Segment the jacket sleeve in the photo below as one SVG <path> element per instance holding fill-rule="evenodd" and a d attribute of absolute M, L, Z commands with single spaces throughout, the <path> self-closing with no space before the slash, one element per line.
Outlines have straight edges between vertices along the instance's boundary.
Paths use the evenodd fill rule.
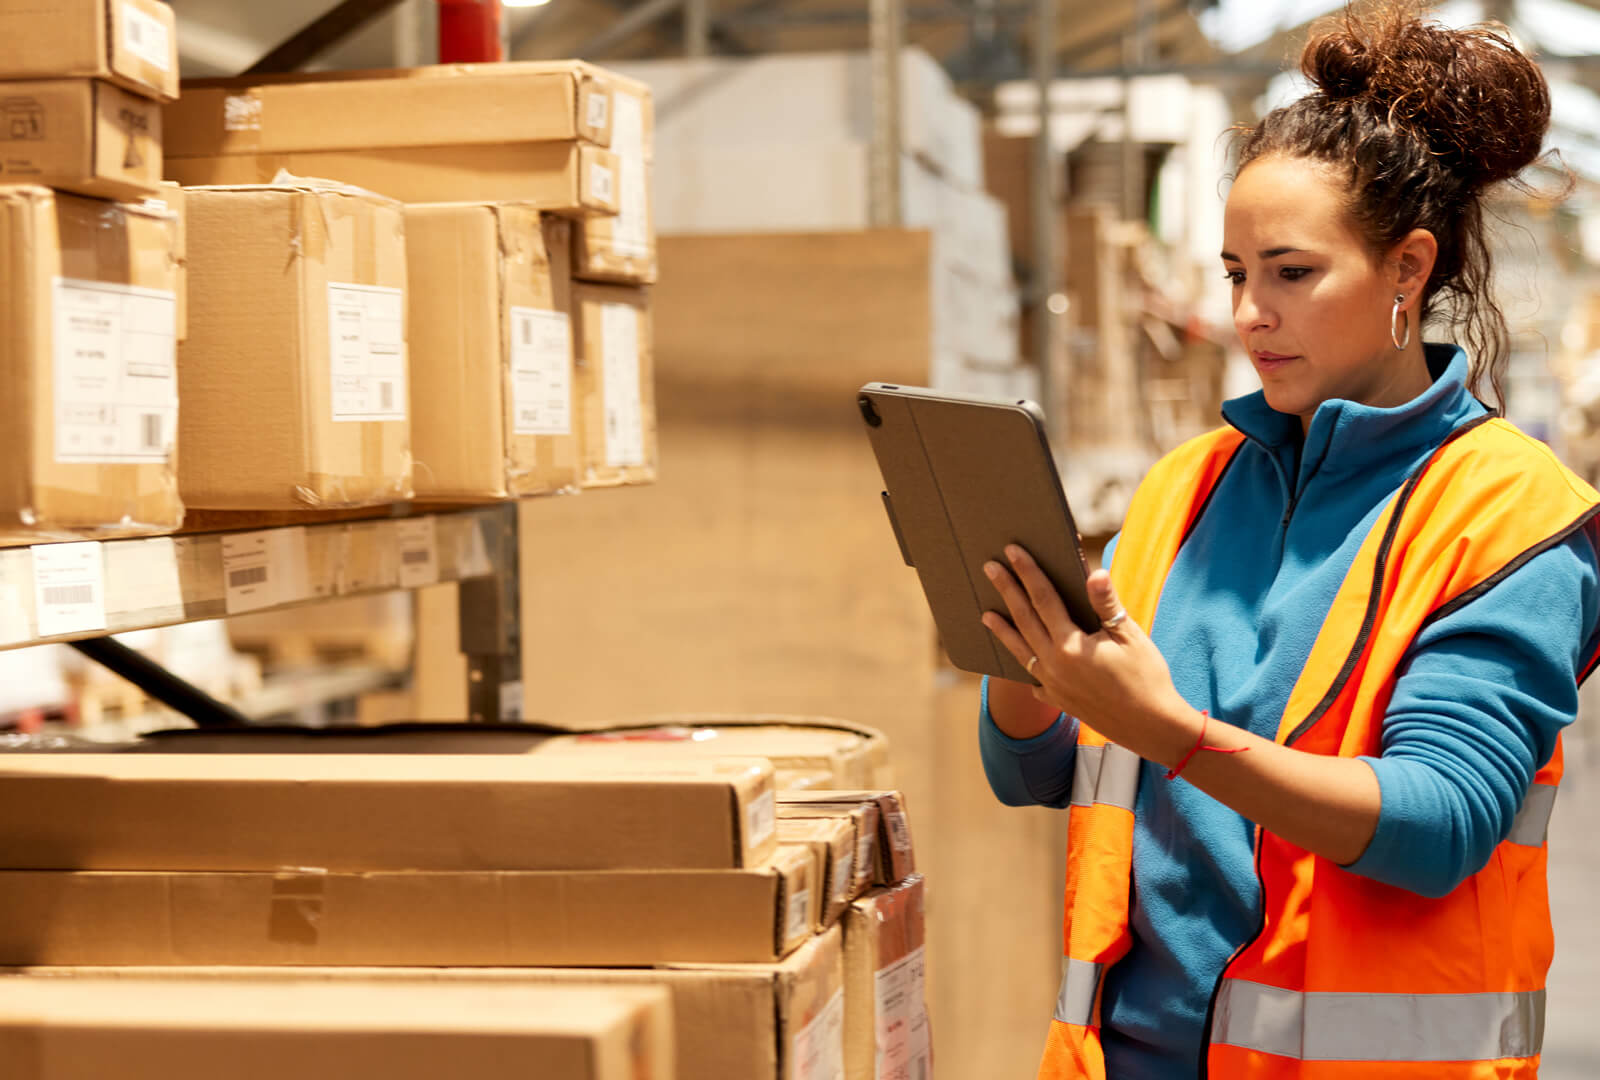
<path fill-rule="evenodd" d="M 1577 677 L 1592 648 L 1598 616 L 1596 552 L 1586 533 L 1538 555 L 1475 600 L 1425 628 L 1408 653 L 1385 716 L 1381 757 L 1365 759 L 1379 779 L 1382 803 L 1377 829 L 1365 853 L 1348 870 L 1431 898 L 1445 895 L 1486 865 L 1495 848 L 1506 838 L 1536 771 L 1550 760 L 1559 732 L 1575 718 L 1578 706 Z"/>
<path fill-rule="evenodd" d="M 1061 713 L 1042 734 L 1023 740 L 1013 739 L 997 727 L 990 713 L 988 703 L 989 678 L 985 677 L 982 684 L 979 721 L 979 742 L 980 754 L 988 782 L 999 801 L 1008 806 L 1040 805 L 1063 808 L 1068 806 L 1077 735 L 1077 721 Z"/>

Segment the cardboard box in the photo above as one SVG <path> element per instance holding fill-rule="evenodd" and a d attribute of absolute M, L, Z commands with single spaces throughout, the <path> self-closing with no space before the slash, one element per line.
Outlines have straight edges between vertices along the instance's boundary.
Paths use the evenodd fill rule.
<path fill-rule="evenodd" d="M 750 869 L 503 872 L 367 872 L 280 871 L 275 873 L 0 872 L 0 900 L 9 916 L 0 927 L 0 963 L 12 965 L 96 965 L 632 966 L 671 962 L 766 962 L 779 959 L 809 939 L 815 923 L 811 851 L 780 848 L 770 864 Z"/>
<path fill-rule="evenodd" d="M 657 250 L 653 199 L 654 145 L 654 108 L 649 88 L 640 82 L 613 78 L 613 118 L 611 150 L 617 155 L 617 215 L 587 217 L 576 231 L 575 274 L 579 279 L 630 284 L 654 284 L 657 279 Z"/>
<path fill-rule="evenodd" d="M 274 871 L 288 866 L 337 871 L 616 869 L 723 869 L 761 865 L 776 847 L 771 767 L 764 762 L 732 759 L 641 771 L 624 763 L 607 763 L 605 776 L 574 763 L 495 755 L 82 755 L 12 755 L 0 767 L 0 869 Z"/>
<path fill-rule="evenodd" d="M 0 1053 L 9 1080 L 188 1080 L 204 1076 L 226 1076 L 233 1080 L 333 1080 L 359 1076 L 411 1080 L 449 1076 L 496 1080 L 537 1076 L 544 1080 L 670 1080 L 675 1076 L 672 1008 L 667 990 L 645 987 L 541 987 L 528 985 L 330 981 L 195 980 L 88 976 L 71 978 L 0 978 Z"/>
<path fill-rule="evenodd" d="M 161 108 L 157 103 L 102 81 L 90 79 L 61 79 L 0 84 L 0 184 L 34 184 L 102 198 L 135 200 L 157 193 L 162 174 L 162 141 Z"/>
<path fill-rule="evenodd" d="M 658 460 L 651 308 L 646 289 L 575 282 L 571 293 L 577 366 L 576 399 L 578 403 L 581 479 L 583 487 L 606 487 L 654 482 Z"/>
<path fill-rule="evenodd" d="M 573 413 L 573 349 L 569 312 L 556 306 L 539 211 L 519 204 L 414 204 L 406 207 L 406 237 L 410 296 L 408 321 L 412 384 L 412 448 L 415 461 L 415 489 L 418 499 L 475 500 L 539 494 L 577 488 L 578 446 Z"/>
<path fill-rule="evenodd" d="M 178 341 L 186 340 L 188 323 L 187 252 L 187 217 L 186 200 L 182 186 L 172 181 L 162 181 L 158 195 L 144 198 L 140 204 L 143 208 L 171 214 L 175 220 L 174 255 L 176 263 L 177 278 L 175 290 L 176 312 L 176 337 Z"/>
<path fill-rule="evenodd" d="M 846 1074 L 849 1080 L 874 1080 L 889 1076 L 923 1077 L 932 1073 L 932 1047 L 925 995 L 925 908 L 923 879 L 914 875 L 895 887 L 877 890 L 853 902 L 845 916 Z"/>
<path fill-rule="evenodd" d="M 612 94 L 609 73 L 579 61 L 431 66 L 411 69 L 306 73 L 187 81 L 181 99 L 168 107 L 169 157 L 186 158 L 303 152 L 482 146 L 583 141 L 602 147 L 611 144 Z"/>
<path fill-rule="evenodd" d="M 283 171 L 299 176 L 326 177 L 407 202 L 508 201 L 528 203 L 544 211 L 578 216 L 618 212 L 617 157 L 611 151 L 585 143 L 568 141 L 333 151 L 301 151 L 167 159 L 166 176 L 189 186 L 266 184 Z"/>
<path fill-rule="evenodd" d="M 740 723 L 736 717 L 713 715 L 666 716 L 661 724 L 551 736 L 534 747 L 535 754 L 657 758 L 664 761 L 711 757 L 748 756 L 767 758 L 776 769 L 794 773 L 816 772 L 828 775 L 830 790 L 851 790 L 868 786 L 876 771 L 871 737 L 855 730 L 785 721 L 780 717 L 769 717 L 767 723 Z"/>
<path fill-rule="evenodd" d="M 879 832 L 876 857 L 875 882 L 881 885 L 891 885 L 905 880 L 916 871 L 914 849 L 902 795 L 897 791 L 787 791 L 778 796 L 779 806 L 796 805 L 811 808 L 827 807 L 850 808 L 860 804 L 873 803 L 879 811 Z"/>
<path fill-rule="evenodd" d="M 182 524 L 183 514 L 174 467 L 178 400 L 174 332 L 175 292 L 179 288 L 176 225 L 171 214 L 75 197 L 32 187 L 0 188 L 0 383 L 10 391 L 0 397 L 0 429 L 8 433 L 9 450 L 0 466 L 0 540 L 29 540 L 168 532 Z"/>
<path fill-rule="evenodd" d="M 666 965 L 649 968 L 523 968 L 519 969 L 415 968 L 38 968 L 27 971 L 27 980 L 96 978 L 113 979 L 249 980 L 300 985 L 316 981 L 539 985 L 572 988 L 588 985 L 611 987 L 640 986 L 665 988 L 672 998 L 678 1077 L 741 1080 L 843 1080 L 843 979 L 841 930 L 835 928 L 810 940 L 777 964 L 701 965 Z"/>
<path fill-rule="evenodd" d="M 856 830 L 853 820 L 843 818 L 811 819 L 779 818 L 778 833 L 781 848 L 793 845 L 803 846 L 811 852 L 813 860 L 813 880 L 822 882 L 818 894 L 822 902 L 815 904 L 816 928 L 819 932 L 837 921 L 856 894 Z"/>
<path fill-rule="evenodd" d="M 179 86 L 178 47 L 173 9 L 158 0 L 21 0 L 0 0 L 0 81 L 75 76 L 105 79 L 141 96 L 167 101 L 177 98 Z"/>
<path fill-rule="evenodd" d="M 881 813 L 875 802 L 852 802 L 844 803 L 779 801 L 777 810 L 779 822 L 796 821 L 802 822 L 833 821 L 848 823 L 853 840 L 852 876 L 849 887 L 849 897 L 853 899 L 864 894 L 874 886 L 877 871 Z M 789 794 L 786 790 L 780 789 L 780 794 Z"/>
<path fill-rule="evenodd" d="M 401 206 L 369 192 L 306 181 L 259 187 L 193 189 L 187 192 L 191 332 L 179 350 L 180 393 L 183 400 L 181 488 L 189 505 L 219 509 L 290 510 L 373 505 L 409 499 L 412 493 L 405 329 L 406 260 Z"/>

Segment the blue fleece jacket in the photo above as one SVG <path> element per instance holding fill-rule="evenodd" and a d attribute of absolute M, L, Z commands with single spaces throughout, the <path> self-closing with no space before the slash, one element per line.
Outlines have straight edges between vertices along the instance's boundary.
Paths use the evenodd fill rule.
<path fill-rule="evenodd" d="M 1338 399 L 1321 404 L 1302 440 L 1298 418 L 1271 410 L 1260 392 L 1225 404 L 1224 418 L 1248 437 L 1173 565 L 1151 631 L 1185 700 L 1214 717 L 1270 739 L 1341 581 L 1374 521 L 1410 472 L 1456 427 L 1486 411 L 1465 389 L 1466 358 L 1458 349 L 1429 345 L 1432 387 L 1404 406 L 1384 410 Z M 1551 756 L 1558 732 L 1577 715 L 1576 675 L 1596 633 L 1598 563 L 1591 542 L 1581 534 L 1537 556 L 1474 601 L 1428 626 L 1409 650 L 1385 718 L 1381 758 L 1364 758 L 1380 780 L 1382 807 L 1375 837 L 1352 871 L 1429 897 L 1445 894 L 1484 865 L 1508 831 L 1534 774 Z M 1261 915 L 1250 822 L 1181 779 L 1167 783 L 1160 766 L 1145 762 L 1137 802 L 1133 860 L 1132 949 L 1106 976 L 1101 1014 L 1108 1075 L 1120 1080 L 1191 1080 L 1197 1073 L 1208 1001 L 1229 955 L 1253 933 Z M 1065 715 L 1035 739 L 1010 740 L 991 721 L 985 680 L 979 727 L 982 759 L 992 789 L 1005 804 L 1067 806 L 1077 723 Z"/>

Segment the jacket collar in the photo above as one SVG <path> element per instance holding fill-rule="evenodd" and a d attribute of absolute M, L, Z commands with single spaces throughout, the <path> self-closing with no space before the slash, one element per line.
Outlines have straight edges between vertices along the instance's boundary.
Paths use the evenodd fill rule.
<path fill-rule="evenodd" d="M 1223 418 L 1240 432 L 1276 453 L 1286 451 L 1298 455 L 1302 476 L 1310 469 L 1362 469 L 1403 456 L 1411 457 L 1440 443 L 1453 428 L 1488 411 L 1466 388 L 1468 364 L 1464 351 L 1452 345 L 1426 344 L 1425 357 L 1434 380 L 1427 389 L 1407 403 L 1393 408 L 1379 408 L 1344 399 L 1330 399 L 1319 406 L 1301 444 L 1300 418 L 1271 409 L 1262 390 L 1224 402 Z"/>

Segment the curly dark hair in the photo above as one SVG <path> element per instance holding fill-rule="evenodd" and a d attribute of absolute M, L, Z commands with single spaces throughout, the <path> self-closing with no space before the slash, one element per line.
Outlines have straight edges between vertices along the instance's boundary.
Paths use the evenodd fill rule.
<path fill-rule="evenodd" d="M 1377 254 L 1417 228 L 1429 230 L 1438 242 L 1437 262 L 1423 292 L 1421 321 L 1438 314 L 1459 327 L 1472 363 L 1468 386 L 1477 395 L 1486 375 L 1500 407 L 1510 341 L 1506 321 L 1491 289 L 1492 267 L 1483 203 L 1485 189 L 1514 178 L 1540 157 L 1550 118 L 1550 92 L 1539 67 L 1513 44 L 1504 28 L 1489 24 L 1456 31 L 1426 18 L 1419 4 L 1406 0 L 1353 8 L 1314 29 L 1299 64 L 1316 91 L 1239 130 L 1238 168 L 1269 154 L 1312 159 L 1346 172 L 1351 215 Z"/>

